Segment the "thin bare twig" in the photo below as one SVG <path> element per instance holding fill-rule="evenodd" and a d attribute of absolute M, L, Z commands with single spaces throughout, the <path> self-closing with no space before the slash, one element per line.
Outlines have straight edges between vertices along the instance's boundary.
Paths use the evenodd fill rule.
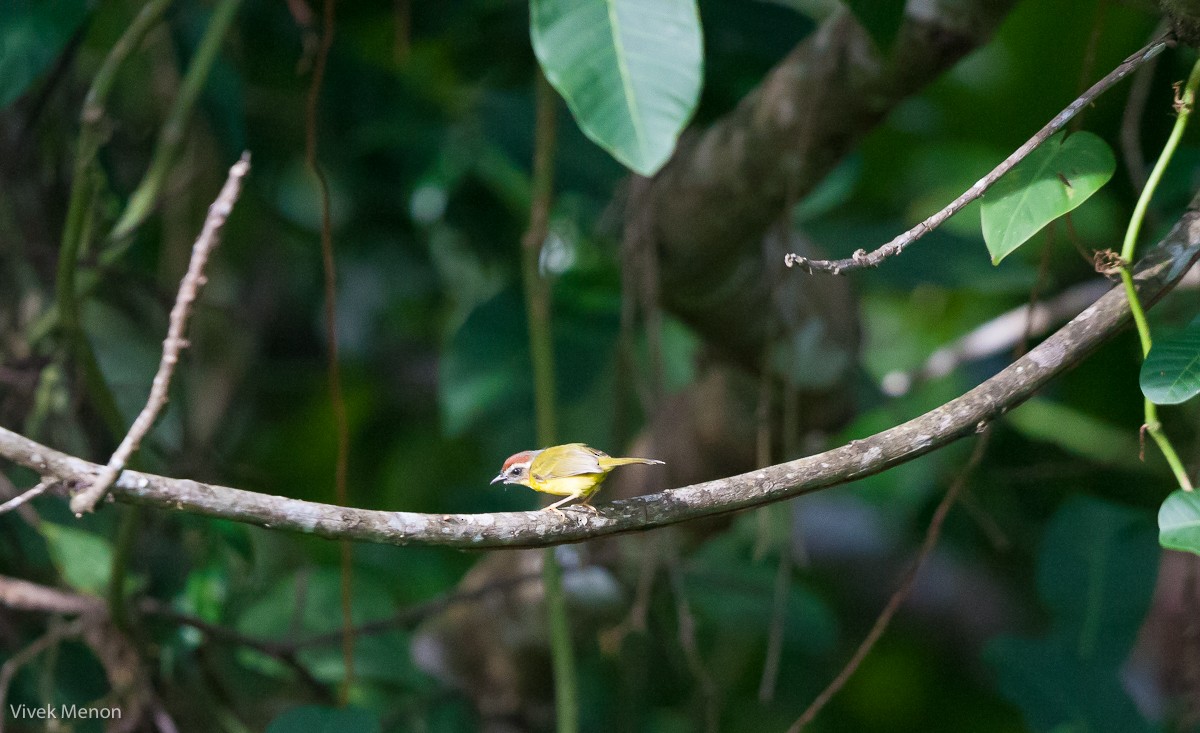
<path fill-rule="evenodd" d="M 634 595 L 626 617 L 616 625 L 601 632 L 599 636 L 600 647 L 605 653 L 614 655 L 618 653 L 625 639 L 631 632 L 644 633 L 647 627 L 647 619 L 655 581 L 661 560 L 661 545 L 664 539 L 670 540 L 670 535 L 660 534 L 653 534 L 641 541 L 644 543 L 640 557 L 638 576 L 634 590 Z"/>
<path fill-rule="evenodd" d="M 990 428 L 985 425 L 980 427 L 980 436 L 967 463 L 951 485 L 935 510 L 917 556 L 866 636 L 842 670 L 814 700 L 789 729 L 787 733 L 798 733 L 815 718 L 820 711 L 845 684 L 854 673 L 888 627 L 892 619 L 911 591 L 920 570 L 928 559 L 937 543 L 946 517 L 965 485 L 969 476 L 979 464 L 986 450 L 990 434 Z"/>
<path fill-rule="evenodd" d="M 83 631 L 82 619 L 67 624 L 57 623 L 52 624 L 45 634 L 40 637 L 0 665 L 0 711 L 7 711 L 5 704 L 10 683 L 20 669 L 31 662 L 40 654 L 66 638 L 77 636 Z M 0 713 L 0 733 L 4 732 L 7 715 Z"/>
<path fill-rule="evenodd" d="M 1141 191 L 1145 186 L 1148 174 L 1145 157 L 1142 148 L 1142 121 L 1148 101 L 1157 64 L 1157 59 L 1153 59 L 1139 67 L 1132 80 L 1125 108 L 1123 112 L 1120 133 L 1120 145 L 1124 164 L 1134 190 Z M 1156 35 L 1161 34 L 1166 26 L 1165 20 L 1156 31 Z"/>
<path fill-rule="evenodd" d="M 975 523 L 978 528 L 982 531 L 995 552 L 1006 552 L 1013 544 L 999 524 L 980 503 L 971 491 L 965 490 L 960 496 L 958 504 Z"/>
<path fill-rule="evenodd" d="M 94 596 L 75 593 L 41 585 L 17 578 L 0 575 L 0 606 L 20 611 L 34 611 L 65 615 L 79 615 L 99 612 L 107 613 L 103 599 Z"/>
<path fill-rule="evenodd" d="M 1035 279 L 1030 289 L 1028 299 L 1026 303 L 1026 318 L 1020 338 L 1014 346 L 1012 352 L 1012 359 L 1020 358 L 1028 349 L 1029 343 L 1033 336 L 1035 324 L 1035 316 L 1041 295 L 1041 291 L 1047 279 L 1051 252 L 1055 242 L 1056 227 L 1053 222 L 1046 228 L 1047 238 L 1041 244 L 1040 261 Z M 1065 217 L 1070 218 L 1069 212 Z"/>
<path fill-rule="evenodd" d="M 246 647 L 277 659 L 293 670 L 305 683 L 324 693 L 324 688 L 298 660 L 296 654 L 304 644 L 256 638 L 175 610 L 155 599 L 145 598 L 137 604 L 138 611 L 144 616 L 160 618 L 169 622 L 197 629 L 211 639 Z M 44 586 L 20 579 L 0 575 L 0 606 L 26 611 L 35 611 L 66 615 L 79 615 L 94 619 L 109 617 L 110 613 L 102 599 Z M 0 671 L 0 704 L 7 683 Z M 317 638 L 323 645 L 325 639 Z"/>
<path fill-rule="evenodd" d="M 320 241 L 324 276 L 323 283 L 325 302 L 324 310 L 327 350 L 328 387 L 333 414 L 336 444 L 335 475 L 335 500 L 338 505 L 347 505 L 348 499 L 349 426 L 341 372 L 337 318 L 337 277 L 332 228 L 332 207 L 329 183 L 318 161 L 317 109 L 336 27 L 335 0 L 324 0 L 321 31 L 305 108 L 305 160 L 318 185 L 321 207 Z M 354 643 L 352 613 L 353 548 L 347 540 L 339 547 L 340 569 L 340 603 L 344 633 L 342 647 L 345 676 L 340 688 L 341 703 L 346 703 L 354 677 Z"/>
<path fill-rule="evenodd" d="M 1165 34 L 1129 57 L 1103 78 L 1097 82 L 1053 118 L 1033 136 L 990 172 L 944 208 L 877 249 L 869 253 L 862 249 L 857 250 L 850 258 L 838 260 L 815 260 L 792 253 L 785 255 L 784 262 L 789 267 L 798 266 L 810 273 L 840 274 L 868 267 L 877 267 L 887 258 L 901 254 L 907 247 L 940 225 L 968 204 L 982 196 L 991 186 L 1041 144 L 1064 127 L 1073 117 L 1090 104 L 1101 94 L 1143 64 L 1156 56 L 1173 41 Z"/>
<path fill-rule="evenodd" d="M 1109 0 L 1099 0 L 1096 5 L 1094 16 L 1082 57 L 1080 68 L 1080 74 L 1077 84 L 1077 89 L 1080 93 L 1086 89 L 1087 82 L 1093 75 L 1099 43 L 1107 15 Z M 1081 115 L 1073 120 L 1069 127 L 1071 133 L 1081 129 L 1083 116 Z M 1163 31 L 1161 31 L 1152 37 L 1160 36 Z"/>
<path fill-rule="evenodd" d="M 49 482 L 43 481 L 26 491 L 12 499 L 0 505 L 0 514 L 6 513 L 15 509 L 34 498 L 45 492 L 49 486 Z"/>
<path fill-rule="evenodd" d="M 155 598 L 143 598 L 135 606 L 142 616 L 196 629 L 212 641 L 246 647 L 280 660 L 303 678 L 311 678 L 311 674 L 299 661 L 296 655 L 305 649 L 330 646 L 339 643 L 344 637 L 343 630 L 303 637 L 279 640 L 254 637 L 177 610 Z M 0 575 L 0 606 L 17 610 L 69 615 L 86 615 L 102 617 L 108 614 L 104 601 L 99 598 L 41 585 L 17 578 Z M 361 623 L 353 629 L 355 637 L 380 634 L 396 629 L 412 628 L 425 619 L 454 606 L 479 600 L 492 594 L 510 592 L 525 584 L 540 581 L 541 571 L 501 579 L 474 589 L 453 591 L 404 609 L 387 618 Z M 314 688 L 324 692 L 324 685 L 317 681 Z"/>
<path fill-rule="evenodd" d="M 778 508 L 785 512 L 786 531 L 780 547 L 773 593 L 771 618 L 768 630 L 766 651 L 758 691 L 759 702 L 768 703 L 774 699 L 782 656 L 788 596 L 791 587 L 793 552 L 803 553 L 803 537 L 796 519 L 796 507 L 784 503 Z M 782 448 L 785 458 L 792 458 L 799 454 L 799 394 L 793 377 L 800 369 L 798 353 L 793 351 L 790 365 L 780 390 Z M 786 247 L 792 238 L 791 212 L 795 209 L 796 197 L 792 180 L 789 180 L 788 192 L 778 223 L 778 248 Z M 769 393 L 761 390 L 769 390 L 772 338 L 764 340 L 763 368 L 759 408 L 767 412 L 758 414 L 758 420 L 766 422 L 769 432 L 770 420 Z M 772 507 L 759 510 L 759 535 L 755 550 L 765 544 L 765 521 L 777 511 Z M 760 440 L 767 437 L 767 446 L 760 445 L 760 465 L 769 465 L 769 433 L 765 436 L 760 432 Z M 782 285 L 781 272 L 774 269 L 773 295 Z M 768 236 L 763 245 L 773 259 L 777 255 Z M 777 320 L 778 310 L 773 308 L 770 314 Z"/>
<path fill-rule="evenodd" d="M 170 314 L 168 333 L 163 343 L 163 353 L 147 402 L 105 467 L 86 488 L 71 499 L 70 507 L 77 515 L 91 511 L 112 485 L 154 423 L 166 402 L 170 382 L 181 352 L 188 344 L 184 337 L 192 305 L 206 279 L 204 271 L 209 256 L 218 243 L 221 231 L 239 195 L 242 182 L 249 170 L 250 156 L 246 151 L 231 168 L 227 179 L 215 201 L 210 207 L 202 230 L 194 245 L 188 269 L 181 283 L 175 303 Z"/>
<path fill-rule="evenodd" d="M 711 733 L 718 731 L 719 721 L 719 701 L 717 688 L 704 663 L 697 644 L 696 637 L 695 621 L 688 604 L 678 558 L 673 555 L 666 562 L 666 570 L 676 601 L 679 641 L 689 669 L 699 684 L 704 707 L 705 729 Z"/>
<path fill-rule="evenodd" d="M 759 702 L 768 703 L 774 699 L 782 656 L 787 604 L 791 583 L 793 559 L 790 541 L 786 541 L 781 548 L 774 584 L 771 621 L 768 632 L 766 653 L 758 691 Z M 789 513 L 790 518 L 794 523 L 794 516 Z M 764 513 L 770 510 L 760 510 Z"/>
<path fill-rule="evenodd" d="M 401 610 L 389 618 L 362 623 L 354 628 L 355 636 L 369 636 L 401 628 L 411 628 L 425 619 L 457 605 L 483 599 L 492 594 L 513 591 L 522 585 L 541 580 L 542 572 L 538 571 L 503 578 L 470 590 L 457 590 Z M 280 648 L 297 651 L 305 648 L 327 646 L 341 639 L 341 632 L 333 632 L 279 643 Z"/>

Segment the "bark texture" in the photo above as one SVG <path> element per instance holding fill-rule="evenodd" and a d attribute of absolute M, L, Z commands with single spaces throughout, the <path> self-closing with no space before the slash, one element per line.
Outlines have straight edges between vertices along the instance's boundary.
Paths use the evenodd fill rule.
<path fill-rule="evenodd" d="M 1130 321 L 1129 306 L 1120 287 L 1112 289 L 1081 314 L 1001 372 L 960 397 L 903 424 L 825 452 L 742 474 L 603 505 L 594 517 L 582 510 L 562 512 L 514 512 L 483 514 L 429 514 L 377 511 L 327 505 L 133 471 L 124 472 L 111 492 L 118 500 L 322 536 L 401 545 L 429 545 L 471 548 L 548 546 L 655 528 L 775 502 L 868 476 L 925 454 L 966 435 L 1024 401 L 1055 376 L 1078 363 Z M 1196 200 L 1164 240 L 1150 250 L 1138 266 L 1135 278 L 1144 303 L 1152 304 L 1178 282 L 1200 254 L 1200 201 Z M 0 455 L 70 489 L 86 485 L 102 467 L 42 445 L 0 427 Z"/>

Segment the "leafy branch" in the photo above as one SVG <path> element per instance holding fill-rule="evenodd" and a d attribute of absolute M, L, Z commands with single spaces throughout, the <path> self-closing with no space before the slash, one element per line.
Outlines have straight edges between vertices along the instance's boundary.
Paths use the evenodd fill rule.
<path fill-rule="evenodd" d="M 905 232 L 871 252 L 860 249 L 849 258 L 838 260 L 824 260 L 812 259 L 795 254 L 787 254 L 783 260 L 788 267 L 798 267 L 810 273 L 844 274 L 859 269 L 879 266 L 884 260 L 900 254 L 909 246 L 940 225 L 967 205 L 978 199 L 1031 154 L 1066 126 L 1068 122 L 1089 105 L 1101 94 L 1163 51 L 1172 41 L 1168 36 L 1164 36 L 1156 39 L 1126 59 L 1072 102 L 991 171 L 943 208 Z"/>
<path fill-rule="evenodd" d="M 1120 274 L 1124 288 L 1137 329 L 1144 359 L 1150 356 L 1153 343 L 1148 323 L 1129 269 L 1129 263 L 1133 261 L 1137 242 L 1149 203 L 1176 149 L 1186 127 L 1194 105 L 1197 88 L 1200 84 L 1200 61 L 1196 61 L 1176 105 L 1178 114 L 1171 133 L 1137 201 L 1126 232 L 1120 257 Z M 1157 412 L 1157 405 L 1147 396 L 1144 401 L 1144 429 L 1152 437 L 1167 461 L 1181 489 L 1192 492 L 1193 487 L 1187 472 L 1174 448 L 1162 429 Z"/>

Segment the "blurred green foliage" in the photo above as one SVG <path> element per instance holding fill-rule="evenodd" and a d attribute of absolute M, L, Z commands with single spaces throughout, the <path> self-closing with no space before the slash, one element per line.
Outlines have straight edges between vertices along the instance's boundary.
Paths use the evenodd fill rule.
<path fill-rule="evenodd" d="M 487 485 L 505 456 L 533 444 L 533 409 L 518 250 L 528 211 L 535 69 L 526 4 L 509 0 L 373 1 L 339 3 L 336 35 L 319 110 L 319 157 L 331 184 L 339 281 L 338 319 L 351 430 L 350 500 L 355 506 L 431 513 L 533 509 L 534 494 Z M 211 16 L 212 2 L 181 0 L 121 70 L 109 104 L 80 283 L 90 282 L 82 325 L 122 415 L 132 417 L 148 389 L 174 291 L 204 212 L 236 156 L 250 149 L 255 166 L 214 260 L 170 404 L 138 457 L 147 470 L 304 499 L 331 501 L 335 444 L 326 383 L 317 190 L 303 163 L 304 105 L 317 41 L 303 4 L 246 0 L 216 60 L 154 214 L 123 244 L 105 238 L 144 174 L 162 123 Z M 1153 514 L 1172 484 L 1156 456 L 1137 462 L 1139 349 L 1126 333 L 996 426 L 991 444 L 910 602 L 813 731 L 1188 730 L 1188 720 L 1153 669 L 1120 670 L 1148 607 L 1158 555 Z M 844 664 L 891 592 L 924 533 L 933 505 L 961 470 L 970 447 L 960 444 L 863 481 L 793 502 L 795 529 L 766 532 L 757 515 L 742 515 L 682 557 L 678 590 L 660 576 L 646 599 L 647 626 L 606 647 L 603 628 L 577 628 L 584 730 L 698 731 L 707 705 L 717 706 L 720 731 L 784 730 Z M 815 243 L 837 257 L 884 242 L 950 201 L 1149 36 L 1160 19 L 1146 7 L 1103 0 L 1019 3 L 995 39 L 894 111 L 793 214 Z M 0 5 L 0 424 L 96 461 L 114 445 L 54 333 L 31 342 L 32 324 L 50 309 L 82 98 L 97 68 L 138 9 L 135 0 Z M 853 275 L 864 338 L 856 393 L 857 417 L 826 445 L 863 437 L 944 403 L 1003 367 L 1012 350 L 970 362 L 893 398 L 877 386 L 890 371 L 916 371 L 934 351 L 1001 313 L 1096 276 L 1083 251 L 1117 248 L 1135 194 L 1123 161 L 1108 186 L 992 268 L 973 205 L 884 267 Z M 183 730 L 470 731 L 481 726 L 470 696 L 414 661 L 414 621 L 357 640 L 353 708 L 330 708 L 344 671 L 337 641 L 295 654 L 302 675 L 278 657 L 148 614 L 133 635 L 159 698 Z M 561 435 L 618 452 L 646 420 L 640 398 L 655 362 L 645 333 L 621 342 L 622 272 L 613 208 L 626 172 L 561 114 L 556 199 L 543 269 L 552 284 Z M 338 547 L 322 540 L 159 511 L 143 519 L 122 592 L 263 641 L 293 641 L 339 629 Z M 789 49 L 813 31 L 820 4 L 702 1 L 705 79 L 695 124 L 706 125 L 729 111 Z M 118 518 L 110 508 L 77 522 L 55 497 L 35 501 L 36 516 L 0 515 L 0 574 L 104 596 Z M 449 550 L 355 546 L 354 618 L 372 622 L 453 591 L 481 556 Z M 86 643 L 71 638 L 20 668 L 6 702 L 17 704 L 91 703 L 111 693 L 102 662 Z M 1154 203 L 1147 238 L 1161 235 L 1194 193 L 1200 138 L 1191 130 Z M 1160 58 L 1140 134 L 1151 160 L 1171 125 L 1171 86 L 1192 63 L 1181 48 Z M 661 345 L 669 389 L 687 390 L 707 349 L 700 337 L 666 314 Z M 0 658 L 7 659 L 45 633 L 46 615 L 0 610 Z M 1081 125 L 1116 148 L 1128 87 L 1120 86 L 1082 114 Z M 758 699 L 774 609 L 782 608 L 782 654 L 774 698 Z M 709 701 L 680 641 L 680 596 L 695 622 L 695 647 L 718 696 Z M 1195 404 L 1163 412 L 1170 433 L 1194 464 Z M 1155 329 L 1194 318 L 1194 292 L 1171 295 L 1150 314 Z M 803 547 L 781 603 L 775 603 L 778 554 Z M 635 598 L 639 563 L 628 558 L 613 571 L 624 604 Z M 872 15 L 871 36 L 887 46 L 890 10 Z M 5 465 L 5 476 L 21 488 L 37 479 Z"/>

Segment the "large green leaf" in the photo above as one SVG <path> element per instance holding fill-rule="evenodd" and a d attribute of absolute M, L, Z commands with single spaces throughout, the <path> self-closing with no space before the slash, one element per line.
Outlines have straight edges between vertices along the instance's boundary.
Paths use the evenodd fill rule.
<path fill-rule="evenodd" d="M 1200 494 L 1194 491 L 1176 490 L 1169 495 L 1160 508 L 1158 516 L 1159 532 L 1159 542 L 1165 548 L 1185 551 L 1200 554 Z"/>
<path fill-rule="evenodd" d="M 1157 404 L 1176 404 L 1181 403 L 1200 393 L 1200 319 L 1194 321 L 1182 332 L 1175 336 L 1156 340 L 1142 366 L 1140 376 L 1140 386 L 1146 398 Z"/>
<path fill-rule="evenodd" d="M 1057 638 L 1031 639 L 1000 637 L 989 643 L 984 652 L 984 660 L 994 669 L 999 692 L 1020 708 L 1029 730 L 1047 733 L 1141 733 L 1156 730 L 1142 716 L 1122 687 L 1117 670 L 1081 664 Z"/>
<path fill-rule="evenodd" d="M 995 184 L 983 198 L 981 212 L 983 235 L 995 265 L 1052 221 L 1078 207 L 1110 179 L 1115 169 L 1115 159 L 1109 146 L 1095 134 L 1078 131 L 1067 138 L 1062 133 L 1047 140 Z"/>
<path fill-rule="evenodd" d="M 647 176 L 656 173 L 671 155 L 679 134 L 694 112 L 699 96 L 703 72 L 703 52 L 699 16 L 694 0 L 531 0 L 531 37 L 534 50 L 548 81 L 565 99 L 580 127 L 590 138 L 635 172 Z"/>
<path fill-rule="evenodd" d="M 1037 589 L 1053 620 L 1048 631 L 1036 640 L 1002 636 L 989 644 L 984 656 L 995 673 L 1000 691 L 1020 708 L 1030 729 L 1038 731 L 1080 730 L 1119 733 L 1155 730 L 1139 712 L 1121 685 L 1121 670 L 1148 609 L 1156 579 L 1158 550 L 1153 540 L 1153 527 L 1142 512 L 1093 499 L 1071 499 L 1064 504 L 1049 525 L 1038 558 Z"/>
<path fill-rule="evenodd" d="M 1039 595 L 1054 617 L 1053 632 L 1066 640 L 1075 656 L 1083 662 L 1119 667 L 1131 648 L 1148 607 L 1155 582 L 1159 550 L 1154 541 L 1153 526 L 1144 512 L 1089 498 L 1068 500 L 1055 516 L 1046 532 L 1037 567 L 1037 584 Z"/>

